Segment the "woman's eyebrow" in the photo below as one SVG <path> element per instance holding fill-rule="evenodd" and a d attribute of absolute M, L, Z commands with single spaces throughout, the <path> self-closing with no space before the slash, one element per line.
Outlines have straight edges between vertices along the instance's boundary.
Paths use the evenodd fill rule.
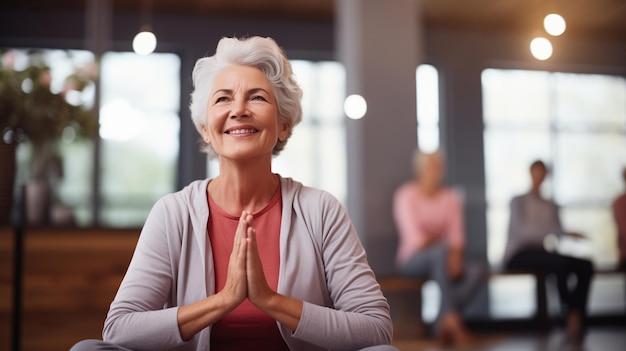
<path fill-rule="evenodd" d="M 270 92 L 263 88 L 257 87 L 259 88 L 252 88 L 247 91 L 247 94 L 251 95 L 259 92 L 263 92 L 267 94 L 270 94 Z M 233 94 L 233 90 L 229 89 L 218 89 L 211 95 L 214 96 L 218 94 L 224 94 L 231 95 Z"/>
<path fill-rule="evenodd" d="M 228 89 L 221 89 L 217 90 L 211 95 L 214 96 L 219 93 L 232 94 L 232 90 Z"/>
<path fill-rule="evenodd" d="M 263 92 L 267 94 L 270 94 L 266 89 L 262 88 L 258 87 L 260 88 L 252 88 L 248 90 L 248 94 L 252 94 L 260 92 Z"/>

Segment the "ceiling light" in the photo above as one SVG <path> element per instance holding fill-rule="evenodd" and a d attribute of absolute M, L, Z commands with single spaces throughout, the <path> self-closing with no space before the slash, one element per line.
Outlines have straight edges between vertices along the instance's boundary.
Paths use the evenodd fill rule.
<path fill-rule="evenodd" d="M 132 45 L 134 52 L 140 55 L 147 55 L 151 53 L 155 50 L 157 43 L 156 37 L 152 31 L 146 28 L 141 31 L 134 37 Z"/>
<path fill-rule="evenodd" d="M 541 60 L 545 60 L 551 57 L 553 52 L 552 44 L 548 39 L 541 37 L 537 37 L 532 40 L 530 44 L 530 50 L 532 54 L 536 59 Z"/>
<path fill-rule="evenodd" d="M 152 30 L 151 22 L 152 8 L 152 0 L 143 0 L 141 4 L 141 28 L 134 38 L 132 45 L 135 52 L 140 55 L 146 55 L 151 54 L 155 50 L 157 43 L 157 39 Z"/>
<path fill-rule="evenodd" d="M 360 119 L 366 114 L 367 110 L 367 105 L 366 101 L 362 96 L 357 94 L 349 95 L 345 100 L 344 105 L 344 110 L 347 116 L 352 119 Z"/>
<path fill-rule="evenodd" d="M 561 15 L 557 14 L 548 14 L 544 19 L 544 27 L 547 33 L 553 36 L 558 36 L 564 33 L 566 27 L 566 23 L 564 19 Z"/>

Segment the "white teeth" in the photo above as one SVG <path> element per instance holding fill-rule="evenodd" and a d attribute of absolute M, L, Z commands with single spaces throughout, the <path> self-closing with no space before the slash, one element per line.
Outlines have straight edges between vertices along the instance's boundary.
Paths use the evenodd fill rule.
<path fill-rule="evenodd" d="M 227 133 L 231 134 L 241 134 L 254 133 L 257 131 L 254 129 L 239 129 L 235 130 L 232 130 Z"/>

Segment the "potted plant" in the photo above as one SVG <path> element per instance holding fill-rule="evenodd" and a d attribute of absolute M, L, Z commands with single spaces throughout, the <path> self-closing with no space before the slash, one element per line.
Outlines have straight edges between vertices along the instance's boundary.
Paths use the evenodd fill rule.
<path fill-rule="evenodd" d="M 7 222 L 12 200 L 13 185 L 15 170 L 15 147 L 17 143 L 25 142 L 31 144 L 32 160 L 29 172 L 30 183 L 35 189 L 40 188 L 39 193 L 26 200 L 29 209 L 39 208 L 26 214 L 31 224 L 46 224 L 50 190 L 49 183 L 52 171 L 61 167 L 61 159 L 55 146 L 65 134 L 92 138 L 98 130 L 98 124 L 91 110 L 87 108 L 77 99 L 71 98 L 94 82 L 85 71 L 78 70 L 66 77 L 62 91 L 54 93 L 51 89 L 51 72 L 39 52 L 31 52 L 31 64 L 22 70 L 14 69 L 15 51 L 1 52 L 2 64 L 0 68 L 0 131 L 2 135 L 0 157 L 9 157 L 0 161 L 3 165 L 0 183 L 12 183 L 0 185 L 0 202 L 0 222 Z"/>

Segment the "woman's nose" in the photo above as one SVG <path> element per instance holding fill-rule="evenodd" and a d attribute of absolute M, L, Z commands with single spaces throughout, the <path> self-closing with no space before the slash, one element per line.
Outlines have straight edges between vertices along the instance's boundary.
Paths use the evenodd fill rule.
<path fill-rule="evenodd" d="M 235 99 L 232 105 L 232 109 L 230 114 L 230 118 L 238 118 L 247 117 L 249 116 L 249 112 L 247 109 L 247 105 L 245 99 Z"/>

